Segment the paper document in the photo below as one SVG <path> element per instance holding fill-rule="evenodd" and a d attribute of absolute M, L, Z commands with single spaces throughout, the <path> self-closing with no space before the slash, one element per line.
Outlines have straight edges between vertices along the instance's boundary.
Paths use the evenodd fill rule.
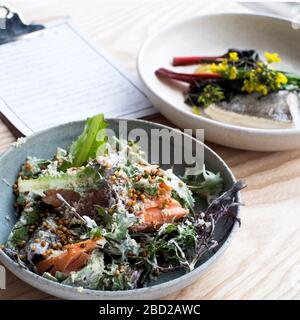
<path fill-rule="evenodd" d="M 131 76 L 102 49 L 94 45 L 82 35 L 69 19 L 48 25 L 46 29 L 29 35 L 17 41 L 6 44 L 0 46 L 1 73 L 0 82 L 0 111 L 15 127 L 25 135 L 56 125 L 67 122 L 82 119 L 103 112 L 106 117 L 127 117 L 132 118 L 146 116 L 156 112 L 147 98 L 138 80 Z"/>

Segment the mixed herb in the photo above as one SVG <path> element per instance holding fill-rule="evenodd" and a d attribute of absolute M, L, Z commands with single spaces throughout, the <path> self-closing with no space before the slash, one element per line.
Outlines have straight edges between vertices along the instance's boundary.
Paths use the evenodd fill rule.
<path fill-rule="evenodd" d="M 219 245 L 214 232 L 221 218 L 236 219 L 232 209 L 236 204 L 236 193 L 245 186 L 243 182 L 238 182 L 229 190 L 222 194 L 222 177 L 203 168 L 192 175 L 188 169 L 181 179 L 173 173 L 172 169 L 163 170 L 157 165 L 148 163 L 144 158 L 144 154 L 134 142 L 115 139 L 115 144 L 109 142 L 106 133 L 106 123 L 102 114 L 87 120 L 84 130 L 74 143 L 66 150 L 59 148 L 52 159 L 38 159 L 30 156 L 20 170 L 19 177 L 14 187 L 16 198 L 16 208 L 20 217 L 10 234 L 3 251 L 22 266 L 48 279 L 67 285 L 98 290 L 124 290 L 142 287 L 154 280 L 162 273 L 177 269 L 192 271 L 205 253 L 209 253 Z M 196 198 L 204 198 L 208 205 L 206 210 L 202 211 L 194 208 Z"/>
<path fill-rule="evenodd" d="M 229 102 L 237 95 L 244 95 L 255 94 L 258 98 L 281 90 L 300 92 L 300 76 L 295 74 L 274 69 L 272 63 L 280 62 L 282 60 L 277 53 L 265 52 L 266 63 L 262 61 L 258 53 L 254 50 L 244 50 L 230 49 L 224 55 L 204 57 L 205 56 L 181 57 L 175 57 L 173 60 L 173 66 L 183 66 L 197 64 L 199 65 L 195 73 L 191 74 L 173 72 L 162 67 L 155 72 L 158 77 L 166 78 L 189 83 L 189 90 L 185 94 L 185 99 L 186 103 L 192 106 L 194 113 L 201 114 L 201 109 L 206 108 L 212 104 L 224 101 Z"/>

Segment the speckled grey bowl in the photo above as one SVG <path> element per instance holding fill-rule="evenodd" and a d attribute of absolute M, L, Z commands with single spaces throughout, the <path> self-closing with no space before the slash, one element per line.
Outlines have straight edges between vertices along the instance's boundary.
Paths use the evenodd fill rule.
<path fill-rule="evenodd" d="M 160 276 L 158 280 L 152 283 L 147 287 L 139 289 L 124 291 L 98 291 L 85 289 L 80 291 L 76 288 L 52 282 L 22 268 L 1 251 L 0 254 L 0 262 L 19 278 L 38 289 L 58 297 L 68 299 L 97 299 L 101 300 L 108 299 L 157 299 L 177 291 L 187 286 L 197 279 L 211 263 L 213 263 L 224 251 L 227 247 L 238 226 L 236 222 L 228 222 L 225 224 L 220 224 L 216 231 L 216 239 L 222 239 L 216 252 L 205 256 L 199 261 L 197 268 L 192 272 L 185 274 L 181 272 L 171 272 Z M 17 219 L 13 205 L 15 201 L 11 186 L 16 180 L 18 171 L 21 165 L 25 160 L 27 156 L 34 156 L 40 158 L 51 158 L 58 146 L 65 148 L 79 135 L 83 128 L 84 121 L 65 124 L 43 131 L 27 138 L 25 143 L 15 147 L 11 147 L 0 159 L 0 243 L 5 243 L 10 232 Z M 227 189 L 231 187 L 235 181 L 233 174 L 222 159 L 210 149 L 205 146 L 205 160 L 206 168 L 214 172 L 220 172 L 224 182 L 224 188 Z M 143 128 L 148 132 L 152 129 L 170 128 L 157 124 L 140 120 L 128 120 L 128 131 L 135 128 Z M 118 132 L 118 119 L 108 119 L 109 127 Z M 177 165 L 176 170 L 182 171 L 184 168 Z M 204 207 L 204 203 L 197 203 L 200 207 Z M 197 141 L 188 135 L 186 139 L 192 139 Z M 173 148 L 179 147 L 172 143 Z M 238 202 L 240 197 L 238 193 Z M 239 208 L 236 208 L 238 214 Z"/>

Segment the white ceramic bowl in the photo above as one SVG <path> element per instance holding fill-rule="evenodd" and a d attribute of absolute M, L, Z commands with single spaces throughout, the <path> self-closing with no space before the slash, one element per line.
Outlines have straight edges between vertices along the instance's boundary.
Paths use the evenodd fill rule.
<path fill-rule="evenodd" d="M 178 83 L 170 86 L 170 82 L 166 83 L 156 77 L 154 73 L 158 68 L 162 67 L 179 71 L 191 72 L 196 68 L 171 67 L 171 61 L 174 56 L 217 55 L 226 52 L 228 48 L 255 49 L 262 55 L 265 51 L 278 52 L 283 62 L 275 65 L 280 69 L 300 73 L 300 61 L 299 57 L 300 47 L 300 30 L 293 29 L 290 21 L 273 16 L 231 13 L 233 14 L 223 14 L 199 16 L 169 27 L 147 40 L 139 52 L 137 66 L 139 74 L 148 91 L 148 95 L 150 99 L 163 115 L 179 127 L 192 129 L 201 128 L 205 129 L 205 139 L 223 145 L 241 149 L 265 151 L 274 151 L 300 148 L 300 128 L 280 129 L 259 129 L 242 127 L 219 122 L 211 119 L 193 114 L 190 107 L 185 104 L 182 94 L 182 85 Z"/>

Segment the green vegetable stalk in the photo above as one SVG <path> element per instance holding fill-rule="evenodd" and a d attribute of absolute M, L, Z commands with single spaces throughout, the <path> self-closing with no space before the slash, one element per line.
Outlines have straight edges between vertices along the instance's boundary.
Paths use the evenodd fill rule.
<path fill-rule="evenodd" d="M 84 130 L 80 136 L 77 139 L 70 147 L 69 152 L 73 159 L 72 164 L 71 162 L 70 167 L 80 167 L 90 159 L 93 159 L 100 154 L 104 152 L 107 139 L 106 132 L 107 123 L 104 119 L 104 114 L 100 114 L 88 119 L 86 122 Z"/>

